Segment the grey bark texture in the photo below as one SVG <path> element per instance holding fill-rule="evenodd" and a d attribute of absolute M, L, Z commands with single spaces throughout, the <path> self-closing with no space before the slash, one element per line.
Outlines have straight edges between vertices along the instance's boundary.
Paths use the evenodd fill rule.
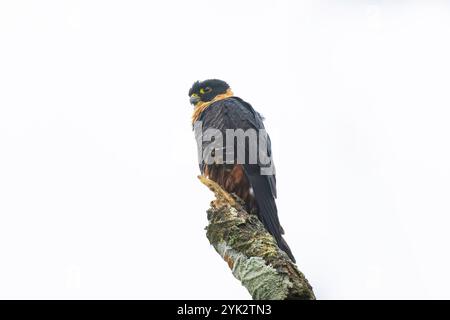
<path fill-rule="evenodd" d="M 297 299 L 314 300 L 315 296 L 311 287 L 305 277 L 283 251 L 279 249 L 275 240 L 265 229 L 263 225 L 255 215 L 247 213 L 241 200 L 237 197 L 228 193 L 213 181 L 203 176 L 198 176 L 201 182 L 214 192 L 216 199 L 211 202 L 211 207 L 207 210 L 208 224 L 206 228 L 209 242 L 227 263 L 233 274 L 249 292 L 254 300 L 284 300 Z"/>

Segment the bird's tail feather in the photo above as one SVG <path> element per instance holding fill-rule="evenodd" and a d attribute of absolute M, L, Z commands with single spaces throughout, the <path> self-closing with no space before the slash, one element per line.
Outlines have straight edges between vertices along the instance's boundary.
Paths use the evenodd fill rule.
<path fill-rule="evenodd" d="M 282 250 L 288 255 L 291 260 L 295 263 L 296 261 L 288 245 L 282 236 L 278 242 L 277 240 L 279 248 Z"/>
<path fill-rule="evenodd" d="M 295 264 L 295 259 L 286 241 L 281 237 L 284 232 L 280 224 L 278 217 L 277 209 L 273 193 L 271 191 L 267 177 L 259 175 L 248 175 L 250 183 L 254 191 L 255 199 L 257 206 L 258 216 L 268 232 L 275 238 L 280 249 L 284 251 Z"/>

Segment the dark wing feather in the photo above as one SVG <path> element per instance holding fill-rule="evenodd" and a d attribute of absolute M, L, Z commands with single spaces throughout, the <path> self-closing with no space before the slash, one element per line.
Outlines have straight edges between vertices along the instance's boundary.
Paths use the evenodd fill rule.
<path fill-rule="evenodd" d="M 276 196 L 276 179 L 275 174 L 271 175 L 260 175 L 262 164 L 245 164 L 244 169 L 248 180 L 253 189 L 254 196 L 258 207 L 258 217 L 264 225 L 268 232 L 272 234 L 276 240 L 280 248 L 287 253 L 294 262 L 296 262 L 287 244 L 282 237 L 284 233 L 279 221 L 275 200 Z M 251 128 L 256 130 L 264 128 L 263 120 L 260 114 L 255 111 L 251 105 L 241 99 L 236 97 L 221 100 L 214 103 L 203 112 L 199 120 L 202 121 L 203 131 L 212 128 L 220 130 L 224 137 L 224 146 L 226 145 L 225 138 L 225 129 L 243 129 L 244 131 Z M 268 148 L 267 153 L 271 157 L 271 147 L 269 135 L 266 142 Z M 209 142 L 204 142 L 202 148 Z"/>

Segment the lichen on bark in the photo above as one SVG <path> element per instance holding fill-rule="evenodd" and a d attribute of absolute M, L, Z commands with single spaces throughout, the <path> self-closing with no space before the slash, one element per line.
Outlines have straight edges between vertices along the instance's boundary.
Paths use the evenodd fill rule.
<path fill-rule="evenodd" d="M 296 299 L 304 299 L 311 300 L 315 298 L 312 288 L 303 274 L 299 271 L 297 267 L 289 258 L 285 252 L 279 249 L 275 240 L 266 230 L 263 225 L 255 215 L 247 213 L 241 200 L 237 197 L 226 192 L 216 183 L 203 176 L 198 176 L 201 182 L 214 192 L 216 199 L 212 201 L 207 213 L 209 225 L 206 227 L 208 239 L 215 249 L 228 264 L 233 274 L 249 292 L 253 299 L 275 300 Z"/>

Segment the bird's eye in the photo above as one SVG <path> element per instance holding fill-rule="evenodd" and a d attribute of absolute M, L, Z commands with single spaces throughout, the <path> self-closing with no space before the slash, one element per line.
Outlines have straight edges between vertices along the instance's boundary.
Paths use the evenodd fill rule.
<path fill-rule="evenodd" d="M 209 87 L 205 87 L 207 88 L 202 88 L 200 89 L 200 93 L 203 94 L 211 92 L 213 90 Z"/>

